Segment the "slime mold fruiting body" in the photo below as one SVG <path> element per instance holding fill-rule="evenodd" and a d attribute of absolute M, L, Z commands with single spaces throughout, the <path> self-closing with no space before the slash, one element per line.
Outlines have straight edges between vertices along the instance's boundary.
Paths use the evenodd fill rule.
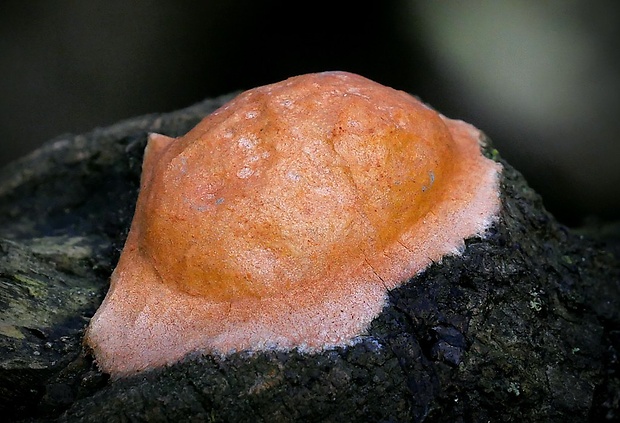
<path fill-rule="evenodd" d="M 480 132 L 468 123 L 446 119 L 411 96 L 351 73 L 330 72 L 300 76 L 244 92 L 200 122 L 192 131 L 177 139 L 152 133 L 145 153 L 140 193 L 131 229 L 105 300 L 90 323 L 86 338 L 101 368 L 118 376 L 174 362 L 193 352 L 225 355 L 240 350 L 294 349 L 312 352 L 353 343 L 383 308 L 388 290 L 400 285 L 442 256 L 462 251 L 465 238 L 482 234 L 497 214 L 500 204 L 498 189 L 499 165 L 480 154 Z"/>

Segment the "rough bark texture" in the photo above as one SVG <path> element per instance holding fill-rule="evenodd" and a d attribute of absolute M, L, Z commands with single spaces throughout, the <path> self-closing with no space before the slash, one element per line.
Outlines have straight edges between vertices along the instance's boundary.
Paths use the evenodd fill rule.
<path fill-rule="evenodd" d="M 101 301 L 130 224 L 138 188 L 140 165 L 148 131 L 174 136 L 184 133 L 227 98 L 220 98 L 169 114 L 141 117 L 83 135 L 60 137 L 27 157 L 0 170 L 0 413 L 11 420 L 76 422 L 127 421 L 355 421 L 474 422 L 483 421 L 544 422 L 620 420 L 620 279 L 619 250 L 569 231 L 552 218 L 518 172 L 505 163 L 502 179 L 503 211 L 486 239 L 469 239 L 463 256 L 446 258 L 391 293 L 388 306 L 373 323 L 365 340 L 355 346 L 311 355 L 278 352 L 236 355 L 223 359 L 206 356 L 188 357 L 184 362 L 130 378 L 112 381 L 98 370 L 81 344 L 84 328 Z M 489 148 L 488 154 L 501 162 L 497 152 Z"/>

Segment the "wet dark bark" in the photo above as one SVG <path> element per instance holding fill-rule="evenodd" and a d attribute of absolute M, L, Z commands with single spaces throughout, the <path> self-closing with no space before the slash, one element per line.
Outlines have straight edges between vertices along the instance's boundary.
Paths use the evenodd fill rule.
<path fill-rule="evenodd" d="M 469 239 L 463 256 L 447 257 L 390 294 L 389 305 L 373 323 L 365 340 L 356 346 L 310 355 L 274 352 L 237 355 L 224 359 L 206 356 L 193 356 L 174 366 L 115 381 L 100 373 L 81 344 L 84 328 L 101 301 L 130 224 L 138 188 L 141 161 L 147 132 L 182 135 L 226 99 L 216 99 L 170 114 L 141 117 L 82 135 L 59 137 L 31 155 L 0 170 L 0 414 L 12 420 L 85 422 L 118 421 L 403 421 L 428 422 L 489 421 L 540 422 L 620 420 L 620 385 L 618 355 L 620 347 L 620 267 L 617 246 L 569 231 L 545 211 L 540 198 L 527 185 L 522 176 L 505 162 L 502 180 L 503 211 L 486 239 Z M 498 154 L 489 147 L 488 154 L 500 161 Z"/>

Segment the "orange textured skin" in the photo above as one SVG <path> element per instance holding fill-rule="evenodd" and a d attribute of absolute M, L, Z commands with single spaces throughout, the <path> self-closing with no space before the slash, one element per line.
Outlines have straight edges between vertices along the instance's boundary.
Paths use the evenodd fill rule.
<path fill-rule="evenodd" d="M 471 125 L 445 118 L 411 96 L 350 73 L 328 72 L 304 75 L 242 93 L 177 140 L 152 133 L 145 155 L 140 193 L 131 230 L 104 303 L 93 318 L 86 336 L 101 368 L 118 376 L 176 361 L 192 351 L 224 355 L 235 351 L 296 348 L 311 351 L 352 343 L 382 310 L 387 290 L 396 287 L 444 255 L 461 251 L 464 238 L 482 234 L 499 210 L 498 177 L 500 165 L 480 155 L 480 133 Z"/>

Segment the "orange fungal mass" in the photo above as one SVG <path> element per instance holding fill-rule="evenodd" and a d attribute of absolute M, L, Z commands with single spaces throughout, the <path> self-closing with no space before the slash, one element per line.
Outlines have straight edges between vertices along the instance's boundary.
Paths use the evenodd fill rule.
<path fill-rule="evenodd" d="M 327 72 L 300 76 L 244 92 L 200 122 L 194 129 L 178 140 L 152 133 L 145 153 L 140 193 L 132 226 L 106 298 L 92 320 L 85 337 L 102 369 L 118 376 L 177 361 L 192 351 L 223 355 L 237 351 L 298 348 L 310 352 L 354 343 L 384 307 L 387 291 L 402 284 L 432 262 L 462 250 L 465 238 L 482 234 L 499 211 L 498 176 L 501 166 L 480 154 L 480 132 L 464 122 L 447 119 L 409 95 L 347 72 Z"/>

